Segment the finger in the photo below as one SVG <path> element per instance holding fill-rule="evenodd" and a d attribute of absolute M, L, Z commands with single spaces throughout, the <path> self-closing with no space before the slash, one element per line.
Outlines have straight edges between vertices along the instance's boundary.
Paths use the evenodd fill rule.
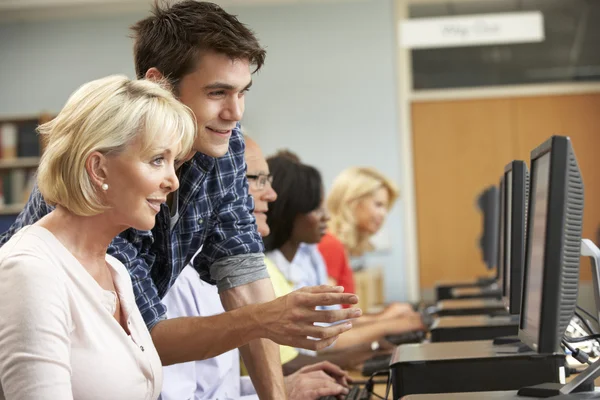
<path fill-rule="evenodd" d="M 310 367 L 315 367 L 323 371 L 329 375 L 337 378 L 339 377 L 340 378 L 348 375 L 347 372 L 342 369 L 338 366 L 328 361 L 323 361 L 321 362 L 313 365 Z"/>
<path fill-rule="evenodd" d="M 335 342 L 339 336 L 334 336 L 327 339 L 318 340 L 314 340 L 306 338 L 300 338 L 294 341 L 294 347 L 297 347 L 309 350 L 313 350 L 318 351 L 323 349 L 329 346 Z"/>
<path fill-rule="evenodd" d="M 313 293 L 317 294 L 318 293 L 341 293 L 344 291 L 344 287 L 342 286 L 320 285 L 318 286 L 312 286 L 304 287 L 298 290 L 300 292 Z"/>
<path fill-rule="evenodd" d="M 318 339 L 326 339 L 330 338 L 334 336 L 338 336 L 352 328 L 352 323 L 348 322 L 341 324 L 326 326 L 306 325 L 302 330 L 302 336 L 306 335 L 305 336 Z"/>
<path fill-rule="evenodd" d="M 326 381 L 316 380 L 307 383 L 307 390 L 308 398 L 317 400 L 321 397 L 328 396 L 335 396 L 343 394 L 346 395 L 349 391 L 348 389 L 338 384 Z"/>
<path fill-rule="evenodd" d="M 347 293 L 341 293 L 327 292 L 325 293 L 311 293 L 307 295 L 301 300 L 303 305 L 312 308 L 319 306 L 325 306 L 343 304 L 354 304 L 358 303 L 358 298 L 355 294 Z"/>
<path fill-rule="evenodd" d="M 312 323 L 316 322 L 331 323 L 357 318 L 362 315 L 362 310 L 359 308 L 348 308 L 350 309 L 328 310 L 311 310 L 305 314 L 305 320 Z"/>

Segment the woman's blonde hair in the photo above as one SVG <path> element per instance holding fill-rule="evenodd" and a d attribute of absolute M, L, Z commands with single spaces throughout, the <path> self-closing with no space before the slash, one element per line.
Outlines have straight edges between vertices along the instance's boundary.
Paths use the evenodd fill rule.
<path fill-rule="evenodd" d="M 136 140 L 140 140 L 143 155 L 158 144 L 167 143 L 172 144 L 179 143 L 181 148 L 176 158 L 181 158 L 190 153 L 196 134 L 196 120 L 190 109 L 174 98 L 170 91 L 159 84 L 144 80 L 131 80 L 124 76 L 114 75 L 86 83 L 73 93 L 57 117 L 38 127 L 38 132 L 44 136 L 46 147 L 41 159 L 37 174 L 38 187 L 46 202 L 51 205 L 60 205 L 77 215 L 84 216 L 97 215 L 108 208 L 100 199 L 98 189 L 92 183 L 85 166 L 88 157 L 94 152 L 105 154 L 119 154 Z"/>
<path fill-rule="evenodd" d="M 367 167 L 351 167 L 340 173 L 334 182 L 327 199 L 327 207 L 331 217 L 329 224 L 329 231 L 343 243 L 350 255 L 358 256 L 374 248 L 369 241 L 371 235 L 367 235 L 359 231 L 355 215 L 357 205 L 364 199 L 372 195 L 379 189 L 383 187 L 388 191 L 389 196 L 388 211 L 392 207 L 399 195 L 398 187 L 382 174 L 373 168 Z"/>

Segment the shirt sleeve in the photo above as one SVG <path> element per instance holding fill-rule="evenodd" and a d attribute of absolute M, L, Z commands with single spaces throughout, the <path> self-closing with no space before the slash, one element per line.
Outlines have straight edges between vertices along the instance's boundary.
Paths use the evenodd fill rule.
<path fill-rule="evenodd" d="M 4 245 L 11 237 L 23 227 L 34 223 L 54 209 L 45 202 L 40 192 L 36 183 L 33 188 L 32 192 L 26 205 L 10 228 L 0 236 L 0 246 Z"/>
<path fill-rule="evenodd" d="M 136 303 L 149 331 L 160 321 L 166 318 L 166 307 L 162 304 L 156 287 L 153 281 L 150 272 L 156 256 L 149 251 L 153 240 L 151 232 L 132 229 L 128 229 L 114 239 L 108 249 L 108 253 L 122 263 L 128 271 L 132 281 L 133 290 L 135 297 Z"/>
<path fill-rule="evenodd" d="M 4 259 L 0 274 L 0 379 L 5 398 L 17 400 L 34 399 L 43 400 L 72 399 L 70 352 L 70 339 L 71 323 L 67 291 L 64 283 L 47 262 L 35 256 L 20 255 Z"/>
<path fill-rule="evenodd" d="M 205 241 L 203 249 L 194 261 L 194 266 L 198 271 L 200 265 L 210 265 L 211 278 L 216 281 L 220 291 L 262 279 L 268 278 L 262 255 L 264 249 L 262 239 L 258 233 L 253 214 L 254 204 L 252 197 L 248 195 L 248 182 L 246 176 L 246 164 L 244 158 L 245 145 L 241 134 L 238 130 L 231 139 L 227 164 L 218 164 L 219 174 L 223 176 L 229 173 L 235 175 L 233 183 L 222 198 L 216 212 L 215 222 Z M 245 262 L 244 274 L 236 274 L 236 268 L 226 268 L 232 265 L 231 261 L 242 261 L 246 255 L 260 255 L 260 257 L 250 257 L 251 262 Z"/>
<path fill-rule="evenodd" d="M 197 362 L 186 362 L 184 363 L 174 364 L 163 368 L 163 385 L 161 395 L 163 400 L 196 399 L 195 394 L 197 387 L 197 374 L 203 373 L 201 369 L 197 370 L 196 366 Z M 187 276 L 188 272 L 186 267 L 164 297 L 163 302 L 167 308 L 167 316 L 170 318 L 202 316 L 199 304 L 197 303 L 193 285 L 191 281 Z"/>

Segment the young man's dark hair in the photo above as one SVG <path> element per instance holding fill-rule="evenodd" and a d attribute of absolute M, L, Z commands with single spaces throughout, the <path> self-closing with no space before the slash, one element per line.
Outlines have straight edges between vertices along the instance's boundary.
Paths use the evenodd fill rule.
<path fill-rule="evenodd" d="M 312 166 L 301 164 L 286 156 L 276 156 L 268 159 L 269 170 L 273 176 L 272 187 L 278 195 L 278 199 L 271 204 L 267 216 L 267 222 L 271 230 L 271 234 L 263 239 L 266 251 L 271 251 L 279 248 L 290 239 L 296 217 L 301 214 L 306 214 L 319 208 L 322 201 L 322 181 L 320 173 Z"/>
<path fill-rule="evenodd" d="M 158 0 L 154 4 L 151 16 L 140 21 L 131 27 L 135 41 L 134 48 L 134 59 L 137 78 L 142 79 L 150 68 L 156 67 L 175 89 L 182 77 L 194 70 L 203 53 L 214 52 L 226 55 L 233 60 L 244 59 L 249 61 L 255 68 L 254 72 L 258 71 L 264 63 L 266 52 L 260 45 L 253 32 L 236 18 L 214 3 L 186 0 L 167 7 L 162 6 Z"/>

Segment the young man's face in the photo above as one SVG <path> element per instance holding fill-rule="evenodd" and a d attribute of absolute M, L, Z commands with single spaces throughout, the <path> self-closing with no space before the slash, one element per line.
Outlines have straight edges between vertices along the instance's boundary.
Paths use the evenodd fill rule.
<path fill-rule="evenodd" d="M 244 112 L 244 97 L 252 82 L 249 60 L 232 60 L 225 55 L 211 52 L 203 55 L 196 70 L 184 76 L 180 82 L 178 90 L 179 99 L 193 111 L 197 120 L 198 131 L 194 146 L 194 150 L 213 157 L 222 157 L 228 150 L 228 145 L 232 130 L 241 119 Z"/>

